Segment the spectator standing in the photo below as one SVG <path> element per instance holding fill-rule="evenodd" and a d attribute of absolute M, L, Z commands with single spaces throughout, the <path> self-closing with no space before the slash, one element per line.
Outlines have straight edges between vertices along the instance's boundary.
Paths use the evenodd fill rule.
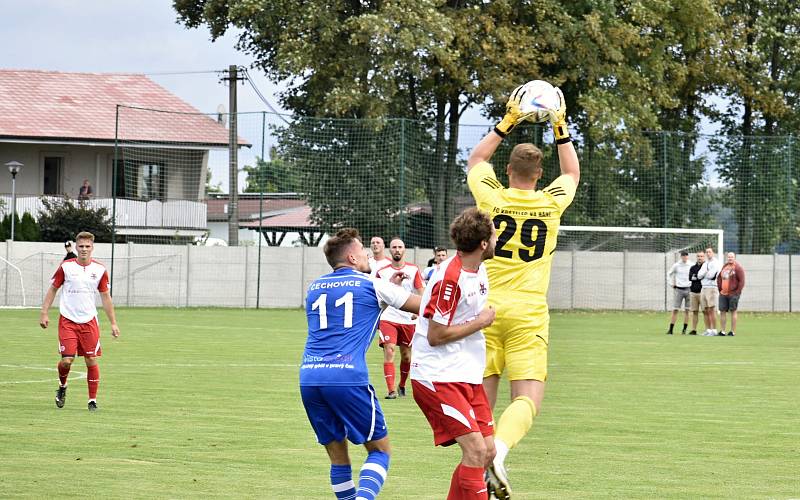
<path fill-rule="evenodd" d="M 690 310 L 692 314 L 692 329 L 688 335 L 697 335 L 698 312 L 700 309 L 700 302 L 702 286 L 700 278 L 696 277 L 705 260 L 705 253 L 701 251 L 696 254 L 696 263 L 691 267 L 689 272 L 690 286 Z M 707 324 L 705 328 L 709 328 Z M 705 315 L 704 317 L 704 324 L 705 322 Z"/>
<path fill-rule="evenodd" d="M 437 245 L 434 249 L 434 255 L 433 259 L 429 260 L 427 267 L 423 270 L 423 280 L 427 283 L 430 279 L 434 272 L 438 270 L 441 263 L 447 259 L 447 249 Z"/>
<path fill-rule="evenodd" d="M 84 179 L 82 185 L 79 189 L 78 200 L 83 201 L 87 200 L 93 197 L 93 190 L 91 185 L 88 179 Z"/>
<path fill-rule="evenodd" d="M 674 327 L 680 308 L 684 307 L 684 317 L 682 334 L 686 334 L 688 323 L 688 315 L 690 307 L 690 289 L 691 283 L 689 278 L 691 266 L 688 261 L 688 251 L 680 251 L 680 260 L 673 264 L 667 275 L 667 283 L 673 287 L 673 308 L 669 328 L 667 334 L 672 336 Z"/>
<path fill-rule="evenodd" d="M 745 285 L 745 272 L 743 268 L 736 260 L 736 256 L 734 252 L 728 252 L 726 255 L 726 263 L 722 268 L 717 277 L 717 285 L 719 292 L 719 309 L 721 317 L 721 328 L 718 336 L 724 336 L 727 323 L 727 313 L 730 312 L 731 316 L 731 328 L 726 336 L 734 336 L 737 322 L 737 314 L 739 298 Z"/>
<path fill-rule="evenodd" d="M 697 275 L 701 280 L 701 291 L 700 306 L 703 311 L 707 329 L 703 335 L 706 336 L 717 336 L 716 323 L 716 309 L 719 295 L 717 285 L 717 276 L 719 272 L 719 267 L 713 248 L 710 247 L 705 250 L 706 257 L 706 261 L 701 267 Z"/>
<path fill-rule="evenodd" d="M 65 241 L 65 246 L 66 254 L 63 260 L 65 261 L 71 259 L 76 259 L 78 255 L 74 253 L 73 241 L 69 240 Z"/>

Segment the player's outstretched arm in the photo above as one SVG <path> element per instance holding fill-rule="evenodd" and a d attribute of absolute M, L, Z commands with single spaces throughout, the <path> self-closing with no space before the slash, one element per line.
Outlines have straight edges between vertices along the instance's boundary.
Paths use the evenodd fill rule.
<path fill-rule="evenodd" d="M 477 318 L 469 322 L 458 325 L 444 325 L 437 322 L 432 319 L 429 321 L 427 338 L 430 346 L 436 346 L 459 340 L 472 334 L 492 324 L 495 318 L 495 310 L 491 305 L 479 313 Z"/>
<path fill-rule="evenodd" d="M 40 314 L 40 319 L 39 323 L 42 329 L 46 329 L 49 324 L 49 318 L 48 311 L 54 300 L 57 292 L 57 289 L 51 285 L 45 295 L 41 309 Z"/>
<path fill-rule="evenodd" d="M 579 160 L 571 139 L 566 119 L 566 103 L 562 92 L 559 88 L 555 88 L 560 101 L 559 109 L 550 111 L 550 119 L 556 141 L 559 159 L 560 169 L 562 175 L 568 175 L 572 177 L 576 185 L 579 183 L 580 175 L 580 165 Z"/>
<path fill-rule="evenodd" d="M 482 162 L 489 161 L 502 141 L 513 129 L 517 124 L 527 118 L 531 113 L 523 113 L 520 109 L 520 103 L 525 95 L 524 86 L 519 86 L 512 91 L 511 95 L 506 105 L 506 113 L 501 121 L 475 147 L 471 153 L 467 163 L 468 170 L 474 166 Z"/>
<path fill-rule="evenodd" d="M 412 293 L 405 302 L 399 309 L 413 314 L 418 315 L 420 311 L 421 300 L 422 296 Z"/>
<path fill-rule="evenodd" d="M 103 308 L 106 314 L 111 325 L 112 333 L 113 337 L 120 337 L 120 331 L 117 324 L 112 299 L 109 291 L 104 292 L 100 292 Z"/>

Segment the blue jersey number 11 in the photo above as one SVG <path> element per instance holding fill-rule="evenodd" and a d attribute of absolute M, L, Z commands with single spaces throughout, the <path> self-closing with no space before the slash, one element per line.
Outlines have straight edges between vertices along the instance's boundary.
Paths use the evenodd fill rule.
<path fill-rule="evenodd" d="M 334 304 L 336 308 L 344 304 L 344 328 L 351 328 L 353 323 L 353 292 L 348 292 L 336 301 Z M 327 309 L 326 304 L 327 294 L 321 294 L 317 300 L 312 305 L 312 310 L 316 310 L 319 309 L 319 326 L 321 330 L 328 328 Z"/>

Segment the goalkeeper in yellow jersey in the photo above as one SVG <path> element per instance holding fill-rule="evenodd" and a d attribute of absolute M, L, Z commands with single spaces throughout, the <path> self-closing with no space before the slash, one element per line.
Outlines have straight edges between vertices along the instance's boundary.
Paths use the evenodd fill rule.
<path fill-rule="evenodd" d="M 547 375 L 547 351 L 549 339 L 549 314 L 546 300 L 552 260 L 562 213 L 573 200 L 580 177 L 579 161 L 571 140 L 565 118 L 566 108 L 561 90 L 556 88 L 560 103 L 559 109 L 549 111 L 557 146 L 561 175 L 543 189 L 536 189 L 542 174 L 542 151 L 532 144 L 515 145 L 506 168 L 510 186 L 506 189 L 497 179 L 489 161 L 504 138 L 514 127 L 529 116 L 519 110 L 525 88 L 519 87 L 513 93 L 507 104 L 507 112 L 503 119 L 473 150 L 468 161 L 468 184 L 479 208 L 491 214 L 498 236 L 494 259 L 487 260 L 486 265 L 490 286 L 489 302 L 497 311 L 495 323 L 484 330 L 486 338 L 487 364 L 483 384 L 490 403 L 494 407 L 501 375 L 505 372 L 510 382 L 511 402 L 495 423 L 496 456 L 488 471 L 488 490 L 500 500 L 510 498 L 510 488 L 504 463 L 507 454 L 529 431 L 542 403 Z"/>

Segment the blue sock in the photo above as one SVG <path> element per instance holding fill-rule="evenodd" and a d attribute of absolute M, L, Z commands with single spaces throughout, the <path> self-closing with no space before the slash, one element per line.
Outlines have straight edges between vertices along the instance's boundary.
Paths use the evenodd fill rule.
<path fill-rule="evenodd" d="M 389 464 L 389 454 L 379 451 L 373 451 L 368 453 L 367 459 L 361 469 L 360 474 L 356 500 L 373 500 L 377 497 L 385 481 Z"/>
<path fill-rule="evenodd" d="M 355 485 L 352 479 L 352 470 L 350 465 L 331 465 L 330 476 L 332 488 L 337 499 L 346 500 L 354 500 L 356 493 Z"/>

